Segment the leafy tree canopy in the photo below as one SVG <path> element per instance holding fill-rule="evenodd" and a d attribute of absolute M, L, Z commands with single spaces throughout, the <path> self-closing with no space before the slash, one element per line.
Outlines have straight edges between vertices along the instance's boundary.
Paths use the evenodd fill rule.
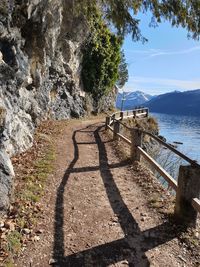
<path fill-rule="evenodd" d="M 150 11 L 152 15 L 151 24 L 152 26 L 156 26 L 163 20 L 168 20 L 172 25 L 177 27 L 180 26 L 188 30 L 188 36 L 199 40 L 200 30 L 200 0 L 97 0 L 71 0 L 73 10 L 75 10 L 85 15 L 88 19 L 92 33 L 84 53 L 82 74 L 84 85 L 87 91 L 90 91 L 96 99 L 106 93 L 114 84 L 118 79 L 118 85 L 122 87 L 127 80 L 128 74 L 126 71 L 126 64 L 122 55 L 120 56 L 120 46 L 125 35 L 132 34 L 133 41 L 140 41 L 145 42 L 146 38 L 142 36 L 139 25 L 140 21 L 137 17 L 138 13 L 141 12 L 146 13 Z M 117 35 L 113 34 L 110 30 L 114 30 L 114 28 Z M 99 15 L 96 17 L 97 11 Z M 120 59 L 121 57 L 121 66 L 120 63 Z"/>
<path fill-rule="evenodd" d="M 114 85 L 119 77 L 118 70 L 121 57 L 120 49 L 122 44 L 122 39 L 111 32 L 102 19 L 101 15 L 98 13 L 96 13 L 91 22 L 91 33 L 84 47 L 83 52 L 82 73 L 82 77 L 85 90 L 91 93 L 96 100 L 105 94 L 107 94 Z"/>
<path fill-rule="evenodd" d="M 138 41 L 138 40 L 145 41 L 147 40 L 142 36 L 139 26 L 139 19 L 136 18 L 139 11 L 145 13 L 149 11 L 152 13 L 152 19 L 151 24 L 156 25 L 163 20 L 167 20 L 171 22 L 172 26 L 181 26 L 187 29 L 191 37 L 195 39 L 199 39 L 200 29 L 200 0 L 98 0 L 100 1 L 92 0 L 74 0 L 78 6 L 79 5 L 81 10 L 86 12 L 89 16 L 93 7 L 98 5 L 104 15 L 104 19 L 110 22 L 117 30 L 119 35 L 124 36 L 129 33 L 132 33 L 133 40 Z"/>
<path fill-rule="evenodd" d="M 121 54 L 121 56 L 119 65 L 118 70 L 118 79 L 116 83 L 119 88 L 122 88 L 128 80 L 129 75 L 128 74 L 127 64 L 126 61 L 124 52 L 122 49 Z"/>

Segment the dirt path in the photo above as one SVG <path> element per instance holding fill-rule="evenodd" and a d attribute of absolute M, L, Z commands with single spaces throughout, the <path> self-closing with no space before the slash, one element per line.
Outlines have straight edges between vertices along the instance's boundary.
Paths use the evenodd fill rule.
<path fill-rule="evenodd" d="M 194 266 L 187 259 L 186 250 L 178 245 L 178 240 L 168 235 L 166 231 L 168 222 L 162 223 L 147 207 L 145 197 L 139 187 L 134 181 L 133 172 L 129 161 L 122 161 L 116 156 L 112 147 L 112 140 L 104 134 L 103 124 L 87 121 L 69 123 L 65 128 L 64 134 L 56 140 L 57 146 L 56 173 L 50 179 L 46 194 L 42 201 L 44 211 L 43 216 L 37 228 L 43 230 L 39 241 L 32 244 L 18 261 L 16 266 L 39 266 L 43 267 L 51 265 L 56 266 L 139 266 L 171 266 Z"/>

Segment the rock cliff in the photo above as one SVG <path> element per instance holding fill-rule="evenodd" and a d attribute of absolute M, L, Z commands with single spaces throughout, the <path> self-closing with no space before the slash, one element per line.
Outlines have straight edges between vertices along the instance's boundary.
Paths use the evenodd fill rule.
<path fill-rule="evenodd" d="M 40 120 L 49 118 L 62 119 L 84 116 L 88 110 L 92 110 L 96 109 L 92 99 L 86 95 L 82 87 L 80 75 L 81 71 L 81 47 L 87 37 L 88 31 L 87 23 L 82 15 L 74 15 L 73 1 L 69 0 L 1 0 L 0 7 L 0 211 L 6 210 L 9 206 L 10 196 L 12 195 L 14 174 L 11 162 L 10 157 L 27 149 L 32 145 L 34 130 Z M 116 94 L 112 94 L 111 98 L 106 100 L 101 103 L 112 103 Z M 102 106 L 97 108 L 102 111 Z"/>

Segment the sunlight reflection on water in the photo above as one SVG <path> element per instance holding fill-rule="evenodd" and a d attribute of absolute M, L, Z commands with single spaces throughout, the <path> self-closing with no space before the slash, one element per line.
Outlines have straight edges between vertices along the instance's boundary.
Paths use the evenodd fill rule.
<path fill-rule="evenodd" d="M 160 134 L 161 135 L 165 137 L 169 143 L 178 142 L 176 141 L 184 143 L 182 145 L 178 145 L 177 149 L 193 159 L 198 161 L 200 164 L 200 117 L 186 116 L 181 116 L 165 114 L 153 113 L 151 113 L 152 116 L 156 118 L 159 124 Z"/>

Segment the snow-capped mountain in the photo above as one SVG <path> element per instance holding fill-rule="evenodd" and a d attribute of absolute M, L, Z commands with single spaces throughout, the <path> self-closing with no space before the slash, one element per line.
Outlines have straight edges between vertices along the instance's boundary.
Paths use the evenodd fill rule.
<path fill-rule="evenodd" d="M 154 97 L 141 91 L 133 91 L 135 92 L 130 92 L 118 93 L 116 103 L 116 107 L 119 109 L 121 109 L 122 100 L 124 97 L 123 110 L 125 110 L 132 109 L 137 106 L 142 105 L 146 102 L 152 99 Z"/>

